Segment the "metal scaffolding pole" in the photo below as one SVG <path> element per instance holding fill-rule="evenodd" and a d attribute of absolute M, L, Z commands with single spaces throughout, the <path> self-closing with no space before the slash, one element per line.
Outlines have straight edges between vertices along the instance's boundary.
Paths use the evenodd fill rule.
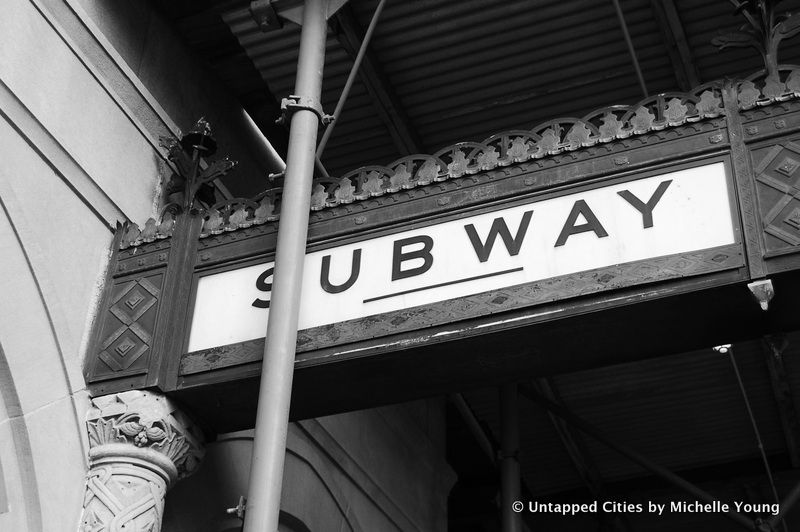
<path fill-rule="evenodd" d="M 300 295 L 307 235 L 316 141 L 320 116 L 314 109 L 319 109 L 325 50 L 327 0 L 305 0 L 294 98 L 299 103 L 291 117 L 287 164 L 275 258 L 275 266 L 258 402 L 251 470 L 243 532 L 277 531 L 295 354 Z"/>
<path fill-rule="evenodd" d="M 501 387 L 500 392 L 501 420 L 501 489 L 501 504 L 502 532 L 522 532 L 522 525 L 520 512 L 514 511 L 512 504 L 520 502 L 521 490 L 520 467 L 518 458 L 519 450 L 519 416 L 518 391 L 517 384 L 508 384 Z"/>

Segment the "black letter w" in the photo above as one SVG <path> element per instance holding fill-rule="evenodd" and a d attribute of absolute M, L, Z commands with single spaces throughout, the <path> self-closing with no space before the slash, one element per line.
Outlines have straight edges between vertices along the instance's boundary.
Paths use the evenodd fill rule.
<path fill-rule="evenodd" d="M 519 252 L 531 219 L 533 210 L 525 212 L 518 228 L 516 235 L 513 239 L 504 219 L 502 217 L 494 219 L 485 242 L 481 241 L 473 224 L 465 225 L 464 227 L 480 262 L 486 262 L 489 258 L 495 241 L 498 235 L 501 237 L 510 256 L 516 256 Z"/>

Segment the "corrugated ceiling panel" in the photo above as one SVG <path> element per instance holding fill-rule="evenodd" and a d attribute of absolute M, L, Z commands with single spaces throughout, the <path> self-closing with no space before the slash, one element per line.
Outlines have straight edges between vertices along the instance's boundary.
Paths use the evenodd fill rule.
<path fill-rule="evenodd" d="M 759 459 L 755 436 L 729 359 L 709 349 L 701 351 L 557 376 L 552 380 L 564 403 L 572 412 L 598 429 L 613 441 L 634 449 L 660 465 L 679 471 L 734 461 Z M 522 439 L 524 443 L 521 462 L 526 483 L 538 495 L 583 487 L 548 417 L 542 408 L 521 399 Z M 763 355 L 758 341 L 736 346 L 736 359 L 767 454 L 785 452 L 785 442 Z M 605 482 L 612 482 L 651 474 L 590 437 L 583 436 L 591 460 L 597 465 Z M 464 394 L 480 420 L 487 423 L 498 440 L 500 433 L 497 389 L 491 389 Z M 792 364 L 792 378 L 800 382 L 800 377 Z"/>
<path fill-rule="evenodd" d="M 589 421 L 614 440 L 622 442 L 664 466 L 679 469 L 689 469 L 711 464 L 759 457 L 756 441 L 730 361 L 709 349 L 708 350 L 556 377 L 555 382 L 567 405 L 579 416 Z M 757 343 L 737 345 L 736 357 L 767 453 L 783 452 L 785 448 L 782 431 L 765 364 Z M 590 451 L 600 465 L 605 478 L 615 480 L 640 475 L 642 470 L 603 445 L 589 440 Z"/>
<path fill-rule="evenodd" d="M 480 140 L 505 129 L 528 128 L 558 116 L 578 116 L 610 104 L 635 104 L 642 96 L 612 1 L 552 0 L 532 2 L 528 0 L 418 0 L 411 2 L 388 2 L 371 47 L 426 151 L 431 152 L 460 140 Z M 743 19 L 733 15 L 730 3 L 699 0 L 674 0 L 702 82 L 728 75 L 745 76 L 761 67 L 761 60 L 753 49 L 735 49 L 719 52 L 709 42 L 717 33 L 737 28 Z M 386 164 L 399 155 L 387 130 L 358 80 L 353 92 L 367 97 L 349 102 L 323 158 L 333 172 L 339 175 L 362 164 Z M 278 99 L 292 92 L 299 34 L 298 26 L 287 23 L 282 31 L 266 33 L 259 32 L 244 8 L 225 17 L 227 22 Z M 666 48 L 662 29 L 653 13 L 651 0 L 623 0 L 621 4 L 647 86 L 651 94 L 678 89 L 675 70 Z M 331 112 L 352 63 L 333 35 L 329 35 L 323 100 L 327 111 Z M 361 27 L 366 29 L 377 0 L 350 0 L 350 4 Z M 800 62 L 800 47 L 796 41 L 785 44 L 780 57 L 785 62 Z M 800 8 L 800 0 L 786 2 L 787 9 Z M 362 150 L 353 144 L 363 142 Z"/>

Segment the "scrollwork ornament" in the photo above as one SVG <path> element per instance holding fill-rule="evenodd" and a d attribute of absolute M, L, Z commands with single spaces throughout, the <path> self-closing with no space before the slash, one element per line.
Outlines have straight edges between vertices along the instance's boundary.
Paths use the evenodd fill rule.
<path fill-rule="evenodd" d="M 452 155 L 452 162 L 447 165 L 448 172 L 449 176 L 453 178 L 460 177 L 467 173 L 468 160 L 461 149 L 456 149 Z"/>
<path fill-rule="evenodd" d="M 311 197 L 310 207 L 312 211 L 322 210 L 326 205 L 328 194 L 324 185 L 318 183 L 314 185 Z"/>
<path fill-rule="evenodd" d="M 608 142 L 619 136 L 622 131 L 623 125 L 613 113 L 608 112 L 602 117 L 603 123 L 599 126 L 600 136 L 599 140 L 602 142 Z"/>
<path fill-rule="evenodd" d="M 355 188 L 351 182 L 348 178 L 342 178 L 339 180 L 338 187 L 334 193 L 336 200 L 340 203 L 345 204 L 352 203 L 355 199 Z"/>
<path fill-rule="evenodd" d="M 757 103 L 764 105 L 776 100 L 782 100 L 786 87 L 780 78 L 778 54 L 781 42 L 800 33 L 800 13 L 778 13 L 778 6 L 781 2 L 774 0 L 730 0 L 735 6 L 735 14 L 743 16 L 746 23 L 737 30 L 719 35 L 712 40 L 712 44 L 722 50 L 733 47 L 753 47 L 760 53 L 764 61 L 765 83 L 763 94 L 767 101 Z M 741 107 L 745 109 L 752 107 L 753 100 L 748 98 L 748 103 Z"/>
<path fill-rule="evenodd" d="M 713 91 L 707 90 L 700 95 L 700 99 L 696 106 L 697 112 L 704 117 L 714 117 L 719 116 L 722 112 L 722 103 L 720 98 L 715 95 Z"/>
<path fill-rule="evenodd" d="M 668 103 L 664 114 L 670 126 L 675 126 L 683 124 L 686 120 L 688 109 L 686 105 L 682 103 L 680 99 L 676 98 L 672 98 Z"/>
<path fill-rule="evenodd" d="M 477 160 L 480 170 L 490 170 L 494 168 L 498 165 L 499 158 L 499 154 L 493 146 L 491 146 L 484 150 L 478 155 Z"/>
<path fill-rule="evenodd" d="M 800 96 L 800 70 L 794 68 L 789 75 L 786 81 L 786 87 L 788 91 L 793 93 L 796 96 Z"/>
<path fill-rule="evenodd" d="M 574 150 L 584 146 L 588 146 L 594 143 L 590 141 L 591 132 L 584 122 L 578 122 L 571 128 L 566 137 L 570 149 Z"/>
<path fill-rule="evenodd" d="M 416 176 L 418 185 L 427 185 L 434 181 L 438 177 L 439 171 L 438 164 L 432 159 L 428 159 L 423 164 L 418 171 Z"/>
<path fill-rule="evenodd" d="M 634 116 L 630 119 L 634 133 L 639 134 L 649 132 L 653 127 L 655 116 L 645 107 L 640 107 L 636 109 Z"/>
<path fill-rule="evenodd" d="M 738 98 L 740 107 L 746 110 L 755 107 L 762 94 L 752 81 L 745 81 L 740 84 Z"/>
<path fill-rule="evenodd" d="M 363 191 L 372 197 L 381 195 L 385 193 L 383 186 L 383 177 L 376 171 L 372 171 L 367 174 L 366 179 L 363 185 Z"/>
<path fill-rule="evenodd" d="M 515 137 L 512 141 L 507 153 L 507 156 L 514 162 L 524 162 L 529 156 L 529 144 L 524 137 Z"/>
<path fill-rule="evenodd" d="M 560 152 L 560 139 L 553 128 L 548 128 L 542 135 L 542 137 L 537 145 L 537 150 L 534 157 L 542 157 L 546 155 L 552 155 Z"/>

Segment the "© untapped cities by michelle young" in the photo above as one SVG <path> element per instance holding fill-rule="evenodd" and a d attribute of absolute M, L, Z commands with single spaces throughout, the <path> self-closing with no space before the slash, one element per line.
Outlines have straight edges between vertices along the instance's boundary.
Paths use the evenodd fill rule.
<path fill-rule="evenodd" d="M 635 502 L 606 500 L 604 501 L 593 501 L 585 503 L 557 503 L 534 501 L 523 502 L 518 500 L 511 504 L 513 511 L 518 512 L 559 514 L 565 516 L 590 513 L 650 513 L 660 515 L 667 513 L 727 513 L 732 510 L 741 513 L 775 516 L 779 515 L 780 509 L 780 503 L 751 503 L 740 501 L 725 502 L 717 501 L 706 503 L 698 501 L 651 501 Z"/>

